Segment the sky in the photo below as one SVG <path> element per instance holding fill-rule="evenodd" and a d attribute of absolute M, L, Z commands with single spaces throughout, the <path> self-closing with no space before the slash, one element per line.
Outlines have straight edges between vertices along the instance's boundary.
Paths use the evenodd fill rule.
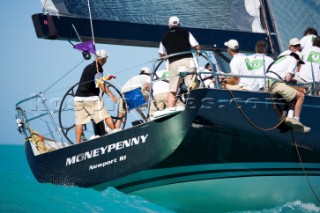
<path fill-rule="evenodd" d="M 1 98 L 1 115 L 0 144 L 6 144 L 23 145 L 24 141 L 24 136 L 18 133 L 15 116 L 15 104 L 19 101 L 45 90 L 67 73 L 70 72 L 67 76 L 48 91 L 49 95 L 49 101 L 55 98 L 61 98 L 68 88 L 78 82 L 84 67 L 93 60 L 83 62 L 82 53 L 74 49 L 71 44 L 66 41 L 55 41 L 40 39 L 36 37 L 31 17 L 32 14 L 42 12 L 40 0 L 2 1 L 0 6 L 1 18 L 0 20 L 2 48 L 0 55 L 1 60 L 0 69 L 2 77 L 0 79 L 2 87 Z M 142 66 L 149 66 L 151 69 L 152 63 L 147 63 L 158 57 L 158 52 L 157 48 L 149 48 L 122 46 L 103 44 L 97 44 L 96 49 L 104 49 L 109 53 L 109 58 L 107 62 L 104 66 L 104 74 L 114 74 L 118 77 L 112 83 L 119 88 L 124 84 L 129 77 L 138 74 Z M 82 63 L 72 71 L 71 70 L 82 61 Z M 36 110 L 39 106 L 32 106 Z"/>

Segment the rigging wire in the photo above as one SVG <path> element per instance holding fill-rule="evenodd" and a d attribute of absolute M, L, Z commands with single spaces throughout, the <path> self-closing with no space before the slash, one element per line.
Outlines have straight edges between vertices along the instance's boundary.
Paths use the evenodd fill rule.
<path fill-rule="evenodd" d="M 113 73 L 116 74 L 117 74 L 129 71 L 136 68 L 143 66 L 150 63 L 153 63 L 159 59 L 160 58 L 154 58 L 156 59 L 152 59 L 148 61 L 132 66 L 124 69 L 120 71 Z"/>
<path fill-rule="evenodd" d="M 87 0 L 89 14 L 90 22 L 91 34 L 94 48 L 95 50 L 95 39 L 93 26 L 92 17 L 91 11 L 90 0 Z M 55 82 L 48 88 L 43 92 L 40 93 L 43 94 L 44 94 L 50 89 L 57 83 L 67 75 L 73 70 L 81 64 L 84 60 L 83 60 L 78 64 L 71 70 L 64 75 Z M 128 68 L 122 71 L 115 73 L 116 74 L 121 73 L 126 71 L 137 67 L 154 61 L 158 59 L 154 59 L 152 60 L 139 65 L 133 66 L 135 67 Z M 73 24 L 72 25 L 73 27 L 76 32 L 77 35 L 80 41 L 81 41 L 80 37 L 77 32 Z M 99 72 L 98 63 L 96 59 L 96 66 L 97 72 Z M 120 86 L 117 82 L 115 79 L 117 86 Z"/>
<path fill-rule="evenodd" d="M 66 76 L 72 72 L 74 70 L 81 64 L 86 60 L 83 60 L 80 62 L 74 67 L 61 77 L 51 85 L 43 92 L 39 92 L 42 94 L 46 94 L 48 90 L 49 90 L 54 86 Z"/>
<path fill-rule="evenodd" d="M 90 19 L 91 31 L 93 43 L 93 44 L 95 48 L 95 39 L 93 27 L 92 18 L 90 4 L 90 0 L 87 1 L 88 5 L 89 15 Z"/>
<path fill-rule="evenodd" d="M 89 0 L 87 1 L 88 3 L 88 7 L 90 20 L 91 30 L 92 37 L 94 48 L 95 50 L 95 39 L 93 26 L 92 19 L 91 11 L 90 6 L 90 2 Z M 98 62 L 96 59 L 96 71 L 99 72 Z M 120 87 L 120 84 L 114 79 L 115 82 L 118 87 Z M 120 73 L 119 71 L 118 73 L 114 73 L 116 74 Z M 140 66 L 138 65 L 134 67 Z M 152 61 L 154 61 L 153 59 Z M 144 64 L 146 64 L 145 62 Z"/>
<path fill-rule="evenodd" d="M 297 154 L 298 157 L 303 171 L 309 186 L 309 187 L 317 201 L 320 203 L 320 199 L 316 193 L 312 185 L 306 170 L 305 171 L 304 163 L 303 163 L 301 155 L 299 151 L 297 142 L 296 141 L 292 130 L 291 129 L 291 134 Z"/>
<path fill-rule="evenodd" d="M 292 130 L 289 132 L 291 132 L 292 140 L 293 140 L 296 151 L 305 177 L 308 183 L 308 185 L 314 196 L 319 203 L 320 203 L 320 199 L 316 193 L 312 185 L 306 170 L 305 169 L 303 161 L 301 155 L 299 151 L 297 142 L 296 141 Z M 276 128 L 281 124 L 284 122 L 285 118 L 284 118 L 275 126 L 267 129 L 257 126 L 244 114 L 236 100 L 233 94 L 230 90 L 228 90 L 233 98 L 238 109 L 243 116 L 250 124 L 256 128 L 261 130 L 268 131 Z"/>
<path fill-rule="evenodd" d="M 82 40 L 76 28 L 73 23 L 71 24 L 80 42 L 82 42 Z M 69 42 L 70 42 L 70 41 L 69 40 Z M 73 44 L 72 43 L 72 45 L 73 45 Z"/>
<path fill-rule="evenodd" d="M 92 39 L 93 43 L 94 50 L 96 51 L 95 44 L 95 39 L 93 26 L 92 17 L 90 4 L 90 0 L 87 0 L 88 8 L 90 22 L 91 34 Z M 97 58 L 95 58 L 96 66 L 96 72 L 99 73 L 99 68 Z"/>
<path fill-rule="evenodd" d="M 39 92 L 42 94 L 50 94 L 61 91 L 68 89 L 69 89 L 69 87 L 65 87 L 55 90 L 48 92 L 53 87 L 60 81 L 64 78 L 80 65 L 86 60 L 83 60 L 80 62 L 74 67 L 61 77 L 56 81 L 49 87 L 43 92 Z M 127 72 L 131 70 L 145 65 L 155 61 L 158 59 L 154 59 L 147 61 L 133 66 L 131 67 L 125 68 L 122 70 L 112 73 L 115 75 L 122 73 Z M 121 87 L 121 85 L 116 81 L 118 80 L 114 79 L 113 80 L 116 84 L 117 87 Z M 86 83 L 88 83 L 87 81 Z"/>
<path fill-rule="evenodd" d="M 263 0 L 260 0 L 260 4 L 262 8 L 262 13 L 264 21 L 266 25 L 266 29 L 269 40 L 272 53 L 273 54 L 275 54 L 275 51 L 273 42 L 271 36 L 270 30 L 268 24 L 266 15 L 265 10 L 265 6 L 262 1 Z"/>
<path fill-rule="evenodd" d="M 155 59 L 154 59 L 138 64 L 124 69 L 117 72 L 112 73 L 116 75 L 118 74 L 130 71 L 131 70 L 138 68 L 142 68 L 141 67 L 150 63 L 154 63 L 157 60 L 159 59 L 157 58 Z M 116 86 L 121 88 L 121 86 L 116 79 L 112 79 L 115 81 L 116 85 Z"/>
<path fill-rule="evenodd" d="M 91 33 L 94 49 L 95 51 L 95 39 L 93 26 L 92 17 L 91 11 L 90 0 L 87 0 L 88 9 L 90 21 Z M 126 71 L 130 69 L 132 69 L 145 64 L 148 63 L 153 62 L 158 59 L 154 59 L 150 61 L 127 69 L 116 73 L 115 74 L 121 73 Z M 67 74 L 63 76 L 59 79 L 52 85 L 42 93 L 40 94 L 44 94 L 45 93 L 50 89 L 59 81 L 66 76 L 69 72 Z M 96 61 L 96 71 L 99 72 L 98 62 L 96 58 L 95 63 Z M 80 41 L 81 41 L 80 37 L 77 32 L 74 26 L 75 25 L 72 25 L 77 34 L 78 37 Z M 117 86 L 120 87 L 119 83 L 115 80 L 114 80 Z M 78 63 L 78 65 L 76 67 L 80 65 Z M 81 64 L 83 62 L 82 60 Z"/>
<path fill-rule="evenodd" d="M 296 141 L 292 130 L 291 129 L 291 134 L 297 154 L 298 157 L 303 171 L 309 186 L 309 187 L 317 201 L 320 203 L 320 199 L 317 195 L 313 187 L 306 171 L 304 165 L 301 155 L 299 151 L 297 142 Z M 257 126 L 245 115 L 240 106 L 236 100 L 233 94 L 230 90 L 228 90 L 232 97 L 238 109 L 244 118 L 253 126 L 258 129 L 266 131 L 272 130 L 276 128 L 284 122 L 285 118 L 284 118 L 275 126 L 267 129 Z"/>

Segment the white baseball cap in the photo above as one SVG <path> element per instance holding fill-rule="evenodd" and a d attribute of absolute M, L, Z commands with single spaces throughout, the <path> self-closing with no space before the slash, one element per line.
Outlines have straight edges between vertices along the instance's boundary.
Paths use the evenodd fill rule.
<path fill-rule="evenodd" d="M 235 50 L 239 49 L 239 45 L 238 41 L 234 39 L 230 39 L 230 40 L 224 43 L 224 45 L 230 48 L 231 49 Z"/>
<path fill-rule="evenodd" d="M 96 57 L 99 59 L 107 58 L 108 56 L 107 52 L 105 50 L 101 49 L 102 50 L 97 50 L 96 53 Z"/>
<path fill-rule="evenodd" d="M 289 46 L 301 45 L 300 40 L 297 38 L 292 38 L 289 42 Z"/>
<path fill-rule="evenodd" d="M 170 16 L 168 23 L 169 27 L 178 26 L 180 23 L 179 18 L 176 16 L 172 16 L 171 18 Z"/>
<path fill-rule="evenodd" d="M 150 74 L 150 69 L 147 67 L 142 67 L 140 71 L 140 74 Z"/>

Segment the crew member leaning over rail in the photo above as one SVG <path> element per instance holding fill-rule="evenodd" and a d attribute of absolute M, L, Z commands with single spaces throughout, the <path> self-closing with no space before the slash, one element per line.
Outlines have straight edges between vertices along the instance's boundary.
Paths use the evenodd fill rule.
<path fill-rule="evenodd" d="M 316 29 L 312 27 L 308 27 L 304 32 L 304 37 L 300 39 L 302 49 L 306 48 L 304 47 L 309 47 L 313 46 L 313 42 L 316 37 L 319 36 L 318 33 Z"/>
<path fill-rule="evenodd" d="M 304 84 L 307 83 L 312 83 L 311 85 L 308 90 L 310 92 L 309 94 L 317 95 L 317 92 L 319 96 L 320 94 L 320 84 L 319 86 L 320 78 L 320 36 L 318 36 L 314 39 L 312 47 L 305 47 L 302 52 L 302 60 L 306 63 L 301 66 L 300 72 L 299 70 L 298 74 L 300 75 L 296 75 L 295 78 L 299 84 L 300 83 Z M 314 86 L 313 82 L 316 82 Z"/>
<path fill-rule="evenodd" d="M 294 109 L 294 117 L 286 117 L 285 123 L 289 126 L 295 131 L 307 133 L 311 130 L 311 128 L 303 125 L 300 121 L 300 115 L 302 107 L 304 100 L 304 93 L 303 93 L 288 85 L 285 83 L 293 81 L 291 80 L 295 72 L 301 68 L 301 64 L 305 64 L 297 53 L 292 53 L 289 55 L 280 57 L 273 63 L 271 65 L 267 71 L 266 76 L 271 78 L 267 80 L 267 85 L 269 90 L 272 95 L 279 95 L 285 100 L 290 103 L 292 109 Z M 279 80 L 272 80 L 277 79 Z"/>
<path fill-rule="evenodd" d="M 142 94 L 146 101 L 148 101 L 148 97 L 150 88 L 150 78 L 151 72 L 149 68 L 147 67 L 142 67 L 139 74 L 132 77 L 125 83 L 121 89 L 121 92 L 124 96 L 124 93 L 132 91 L 139 88 Z M 127 102 L 131 100 L 125 100 L 126 102 L 125 101 L 124 103 L 122 99 L 119 101 L 118 112 L 118 119 L 115 124 L 115 131 L 119 131 L 120 129 L 121 124 L 123 117 L 124 119 L 125 113 L 129 113 Z M 141 110 L 140 110 L 139 107 L 135 108 L 145 122 L 147 119 Z M 136 102 L 135 97 L 131 97 L 134 101 L 135 102 Z"/>
<path fill-rule="evenodd" d="M 301 48 L 302 50 L 300 40 L 297 38 L 292 38 L 291 40 L 290 38 L 288 50 L 286 50 L 281 53 L 280 54 L 278 57 L 285 55 L 289 55 L 292 52 L 301 52 Z"/>

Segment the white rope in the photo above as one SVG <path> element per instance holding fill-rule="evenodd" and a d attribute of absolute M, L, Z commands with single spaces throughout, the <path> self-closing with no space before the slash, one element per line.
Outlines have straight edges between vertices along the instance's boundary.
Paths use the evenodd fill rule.
<path fill-rule="evenodd" d="M 75 24 L 71 24 L 80 42 L 82 42 L 82 41 L 74 25 Z"/>

